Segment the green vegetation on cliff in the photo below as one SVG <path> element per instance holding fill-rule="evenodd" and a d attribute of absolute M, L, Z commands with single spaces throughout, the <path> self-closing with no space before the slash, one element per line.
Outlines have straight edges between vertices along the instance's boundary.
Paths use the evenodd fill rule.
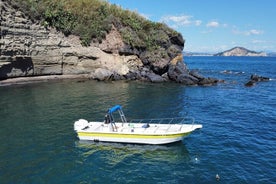
<path fill-rule="evenodd" d="M 120 7 L 103 0 L 27 0 L 11 0 L 13 6 L 20 9 L 34 21 L 38 20 L 42 22 L 45 27 L 53 27 L 67 35 L 73 34 L 79 36 L 84 46 L 88 46 L 92 42 L 100 43 L 111 29 L 113 25 L 119 30 L 124 42 L 134 48 L 151 50 L 160 49 L 160 45 L 166 43 L 171 37 L 175 37 L 179 35 L 177 32 L 167 27 L 165 24 L 152 22 L 139 15 L 138 13 L 127 10 L 124 10 Z"/>

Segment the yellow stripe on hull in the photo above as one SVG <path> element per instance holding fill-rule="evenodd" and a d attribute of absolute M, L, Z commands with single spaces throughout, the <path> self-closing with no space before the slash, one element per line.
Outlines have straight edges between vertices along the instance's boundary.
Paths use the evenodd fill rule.
<path fill-rule="evenodd" d="M 147 134 L 149 135 L 141 134 L 137 134 L 109 133 L 105 133 L 85 132 L 78 132 L 78 136 L 80 140 L 90 140 L 94 141 L 111 142 L 129 143 L 148 144 L 166 144 L 174 142 L 180 141 L 184 138 L 183 137 L 187 136 L 191 132 L 185 133 L 165 134 L 161 135 L 162 134 Z"/>
<path fill-rule="evenodd" d="M 123 138 L 143 138 L 143 139 L 147 138 L 151 139 L 166 138 L 173 138 L 182 137 L 186 136 L 190 134 L 190 132 L 186 133 L 168 134 L 147 134 L 149 135 L 141 134 L 130 134 L 112 133 L 103 133 L 85 132 L 78 132 L 78 136 L 82 136 L 97 137 L 106 137 Z"/>

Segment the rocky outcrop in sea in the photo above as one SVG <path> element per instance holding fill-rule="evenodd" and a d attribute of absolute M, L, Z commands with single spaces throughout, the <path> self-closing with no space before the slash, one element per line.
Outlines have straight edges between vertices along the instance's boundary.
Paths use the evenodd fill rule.
<path fill-rule="evenodd" d="M 245 86 L 250 87 L 255 85 L 256 83 L 261 82 L 266 82 L 270 80 L 270 78 L 261 76 L 254 74 L 252 75 L 251 75 L 250 79 L 245 85 Z"/>
<path fill-rule="evenodd" d="M 107 80 L 139 80 L 157 82 L 173 81 L 187 85 L 206 85 L 218 83 L 217 79 L 206 78 L 201 76 L 197 73 L 189 71 L 183 60 L 182 51 L 184 47 L 184 39 L 180 33 L 174 34 L 160 30 L 158 33 L 165 39 L 160 43 L 159 50 L 153 51 L 149 51 L 145 48 L 137 48 L 124 43 L 119 31 L 113 24 L 111 31 L 107 34 L 105 39 L 100 43 L 91 43 L 91 45 L 86 47 L 81 44 L 79 37 L 72 35 L 67 36 L 53 28 L 46 28 L 39 23 L 31 20 L 22 12 L 10 5 L 8 1 L 0 0 L 1 19 L 0 62 L 0 79 L 3 80 L 11 78 L 41 76 L 45 76 L 60 75 L 64 76 L 69 75 L 75 75 L 84 76 L 88 78 L 102 81 Z"/>

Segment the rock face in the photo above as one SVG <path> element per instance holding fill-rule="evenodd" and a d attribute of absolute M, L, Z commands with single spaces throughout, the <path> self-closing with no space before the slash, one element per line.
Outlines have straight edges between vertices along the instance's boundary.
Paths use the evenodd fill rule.
<path fill-rule="evenodd" d="M 38 22 L 33 22 L 21 12 L 12 7 L 7 1 L 0 0 L 1 22 L 0 79 L 30 76 L 61 75 L 75 75 L 86 74 L 89 78 L 99 80 L 144 80 L 154 82 L 174 81 L 188 85 L 203 85 L 211 82 L 210 80 L 190 73 L 183 62 L 182 51 L 184 47 L 184 40 L 180 34 L 169 35 L 161 31 L 165 39 L 164 43 L 161 43 L 162 51 L 167 54 L 163 58 L 159 51 L 152 51 L 150 52 L 145 49 L 134 48 L 124 43 L 118 30 L 113 25 L 111 31 L 107 34 L 105 39 L 100 43 L 92 45 L 88 47 L 83 47 L 78 37 L 71 35 L 67 37 L 53 28 L 47 29 Z M 215 83 L 218 81 L 211 81 Z"/>
<path fill-rule="evenodd" d="M 235 47 L 231 49 L 214 55 L 215 56 L 266 56 L 268 55 L 264 52 L 258 52 L 252 51 L 242 47 Z"/>

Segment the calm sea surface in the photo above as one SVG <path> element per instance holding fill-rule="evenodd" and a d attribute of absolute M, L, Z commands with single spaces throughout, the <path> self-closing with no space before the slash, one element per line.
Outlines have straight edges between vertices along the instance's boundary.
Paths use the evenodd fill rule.
<path fill-rule="evenodd" d="M 264 57 L 186 57 L 185 61 L 190 69 L 198 69 L 202 75 L 224 79 L 226 83 L 208 87 L 188 87 L 173 83 L 156 84 L 137 82 L 106 82 L 66 80 L 66 81 L 7 86 L 0 87 L 0 184 L 12 183 L 83 183 L 196 183 L 276 183 L 276 58 Z M 203 124 L 203 129 L 195 132 L 181 142 L 162 146 L 80 142 L 73 131 L 73 123 L 80 118 L 91 120 L 102 120 L 107 109 L 116 104 L 122 104 L 128 119 L 137 118 L 144 118 L 186 116 L 193 116 L 197 122 Z M 243 85 L 249 80 L 251 74 L 256 74 L 272 78 L 270 82 L 263 82 L 249 88 Z M 220 180 L 216 181 L 216 174 L 220 175 Z"/>

